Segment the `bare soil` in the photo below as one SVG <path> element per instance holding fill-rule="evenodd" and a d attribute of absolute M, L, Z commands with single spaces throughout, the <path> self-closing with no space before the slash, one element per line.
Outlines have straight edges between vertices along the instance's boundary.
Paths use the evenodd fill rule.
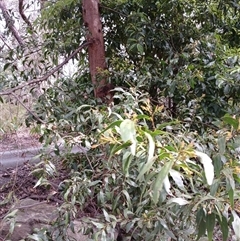
<path fill-rule="evenodd" d="M 51 180 L 51 185 L 47 187 L 40 187 L 34 188 L 34 186 L 38 180 L 37 177 L 32 174 L 31 173 L 34 167 L 33 165 L 27 162 L 15 168 L 0 169 L 0 220 L 2 219 L 16 199 L 23 199 L 27 197 L 36 200 L 41 201 L 46 200 L 50 203 L 53 203 L 57 205 L 61 202 L 57 189 L 58 185 L 64 178 L 64 173 L 60 174 L 62 175 Z M 0 134 L 0 152 L 3 152 L 15 150 L 20 150 L 33 147 L 37 147 L 42 144 L 38 141 L 38 136 L 31 134 L 29 129 L 25 128 L 21 128 L 21 129 L 14 133 L 8 134 Z"/>
<path fill-rule="evenodd" d="M 62 198 L 59 193 L 58 188 L 59 183 L 67 177 L 67 172 L 61 169 L 61 174 L 57 175 L 53 178 L 50 178 L 48 186 L 41 186 L 34 188 L 38 178 L 31 173 L 33 169 L 33 165 L 27 162 L 21 165 L 16 168 L 10 168 L 3 171 L 0 170 L 0 182 L 3 184 L 0 187 L 0 221 L 8 211 L 10 207 L 17 199 L 21 199 L 30 198 L 39 201 L 46 201 L 49 203 L 56 205 L 60 205 L 62 202 Z"/>
<path fill-rule="evenodd" d="M 54 177 L 47 177 L 49 184 L 50 185 L 34 187 L 37 182 L 39 178 L 36 174 L 31 174 L 35 167 L 33 163 L 26 162 L 25 163 L 15 168 L 1 169 L 0 167 L 0 222 L 6 214 L 13 203 L 17 200 L 28 198 L 33 199 L 37 201 L 46 201 L 50 204 L 58 206 L 63 203 L 63 199 L 62 195 L 59 190 L 59 184 L 65 179 L 69 178 L 69 171 L 66 167 L 62 166 L 61 161 L 59 164 L 55 163 L 57 172 Z M 31 135 L 29 129 L 22 129 L 16 133 L 5 135 L 0 136 L 0 152 L 25 149 L 26 148 L 36 147 L 41 145 L 38 140 L 38 136 L 34 135 Z M 91 205 L 87 205 L 86 210 L 83 212 L 80 211 L 78 215 L 79 217 L 88 215 L 91 216 L 95 214 L 96 208 L 91 202 Z M 94 206 L 95 208 L 88 208 Z"/>
<path fill-rule="evenodd" d="M 32 147 L 36 147 L 41 145 L 39 141 L 38 140 L 38 135 L 31 134 L 29 129 L 25 128 L 22 128 L 17 131 L 13 133 L 4 133 L 0 134 L 0 152 L 2 152 L 14 150 L 19 150 L 28 148 Z"/>

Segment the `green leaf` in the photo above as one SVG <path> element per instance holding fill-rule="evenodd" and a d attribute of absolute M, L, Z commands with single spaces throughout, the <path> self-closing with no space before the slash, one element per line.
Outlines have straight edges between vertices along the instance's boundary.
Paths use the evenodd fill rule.
<path fill-rule="evenodd" d="M 154 203 L 157 203 L 159 198 L 160 192 L 161 188 L 162 189 L 164 182 L 165 179 L 168 174 L 174 163 L 174 161 L 173 159 L 166 163 L 164 163 L 164 165 L 158 174 L 156 179 L 153 185 L 153 189 L 152 187 L 153 193 L 153 199 Z"/>
<path fill-rule="evenodd" d="M 134 157 L 130 154 L 132 153 L 126 152 L 123 157 L 123 160 L 122 165 L 123 171 L 126 177 L 130 176 L 129 175 L 129 169 L 131 162 L 133 158 Z"/>
<path fill-rule="evenodd" d="M 236 131 L 238 129 L 239 125 L 239 120 L 232 117 L 228 114 L 226 114 L 223 118 L 222 116 L 222 121 L 223 119 L 224 123 L 231 125 Z"/>
<path fill-rule="evenodd" d="M 233 176 L 232 170 L 229 168 L 224 168 L 222 171 L 222 173 L 226 176 L 227 190 L 229 191 L 230 189 L 235 190 L 235 182 Z"/>
<path fill-rule="evenodd" d="M 137 48 L 138 52 L 142 55 L 144 53 L 144 49 L 142 45 L 141 44 L 137 44 Z"/>
<path fill-rule="evenodd" d="M 139 120 L 142 119 L 151 120 L 151 118 L 147 115 L 141 114 L 142 115 L 138 115 L 136 118 Z"/>
<path fill-rule="evenodd" d="M 227 220 L 225 216 L 222 216 L 222 220 L 220 222 L 220 219 L 218 219 L 220 223 L 222 234 L 223 241 L 227 241 L 228 237 L 229 229 Z"/>
<path fill-rule="evenodd" d="M 92 224 L 98 229 L 103 229 L 104 228 L 104 224 L 95 222 L 96 221 L 91 221 Z"/>
<path fill-rule="evenodd" d="M 117 144 L 113 146 L 111 150 L 110 157 L 116 153 L 121 150 L 123 150 L 128 147 L 132 145 L 133 144 L 129 141 L 126 142 L 120 145 L 117 145 Z"/>
<path fill-rule="evenodd" d="M 12 219 L 10 218 L 15 218 L 17 213 L 17 212 L 20 210 L 16 209 L 12 211 L 5 216 L 4 216 L 3 220 Z"/>
<path fill-rule="evenodd" d="M 210 195 L 215 196 L 218 190 L 220 182 L 219 180 L 215 180 L 211 186 L 210 189 Z"/>
<path fill-rule="evenodd" d="M 201 220 L 198 226 L 198 235 L 197 240 L 200 239 L 204 234 L 205 236 L 206 228 L 206 223 L 204 219 L 201 219 Z"/>
<path fill-rule="evenodd" d="M 232 226 L 235 234 L 237 238 L 237 240 L 240 240 L 240 219 L 238 215 L 235 211 L 232 211 L 232 214 L 234 219 L 232 223 Z"/>
<path fill-rule="evenodd" d="M 181 198 L 172 198 L 166 203 L 168 204 L 175 203 L 181 206 L 185 205 L 189 203 L 190 202 L 185 199 Z"/>
<path fill-rule="evenodd" d="M 218 140 L 219 153 L 223 155 L 225 153 L 226 145 L 226 138 L 224 135 L 222 138 L 221 136 Z"/>
<path fill-rule="evenodd" d="M 210 213 L 212 214 L 208 214 L 206 217 L 206 224 L 208 236 L 208 240 L 211 241 L 212 241 L 213 237 L 213 233 L 215 225 L 215 219 L 216 217 L 214 213 Z"/>
<path fill-rule="evenodd" d="M 3 68 L 4 71 L 12 64 L 10 63 L 6 63 Z"/>
<path fill-rule="evenodd" d="M 231 207 L 234 208 L 234 191 L 231 187 L 230 190 L 228 192 L 229 199 Z"/>
<path fill-rule="evenodd" d="M 122 191 L 122 192 L 126 198 L 128 206 L 128 209 L 131 209 L 132 208 L 132 204 L 131 199 L 129 193 L 125 190 Z"/>
<path fill-rule="evenodd" d="M 222 169 L 223 168 L 222 155 L 220 155 L 219 153 L 214 156 L 213 157 L 214 168 L 216 175 L 217 179 L 219 177 Z"/>
<path fill-rule="evenodd" d="M 184 189 L 183 176 L 181 173 L 173 169 L 172 168 L 169 172 L 170 175 L 173 179 L 176 184 L 180 189 Z"/>
<path fill-rule="evenodd" d="M 196 156 L 197 156 L 202 164 L 203 164 L 205 175 L 208 185 L 211 185 L 213 181 L 214 177 L 214 167 L 212 163 L 212 161 L 210 157 L 204 153 L 197 151 L 195 151 Z"/>
<path fill-rule="evenodd" d="M 181 122 L 177 121 L 169 121 L 171 122 L 162 123 L 158 125 L 157 124 L 157 128 L 161 130 L 162 129 L 166 127 L 167 126 L 174 124 L 178 124 Z"/>
<path fill-rule="evenodd" d="M 139 174 L 138 173 L 137 180 L 140 180 L 146 172 L 148 172 L 157 158 L 159 157 L 156 156 L 154 157 L 144 165 L 142 167 Z"/>
<path fill-rule="evenodd" d="M 88 187 L 95 186 L 99 183 L 103 183 L 102 182 L 101 180 L 95 180 L 97 181 L 93 181 L 88 184 Z"/>
<path fill-rule="evenodd" d="M 153 159 L 155 148 L 155 143 L 153 138 L 149 133 L 145 132 L 144 133 L 148 139 L 149 144 L 148 151 L 148 158 L 147 162 L 148 162 Z"/>
<path fill-rule="evenodd" d="M 105 209 L 102 209 L 105 219 L 107 222 L 110 222 L 109 214 L 107 213 Z"/>
<path fill-rule="evenodd" d="M 131 147 L 130 145 L 132 155 L 135 155 L 136 151 L 137 142 L 136 139 L 136 133 L 135 124 L 132 120 L 126 119 L 120 124 L 120 134 L 123 141 L 126 142 L 130 140 L 132 143 Z"/>
<path fill-rule="evenodd" d="M 122 120 L 117 120 L 119 121 L 116 121 L 112 123 L 105 129 L 101 132 L 100 133 L 99 135 L 103 134 L 103 133 L 112 128 L 116 126 L 120 126 L 120 125 L 122 122 Z"/>

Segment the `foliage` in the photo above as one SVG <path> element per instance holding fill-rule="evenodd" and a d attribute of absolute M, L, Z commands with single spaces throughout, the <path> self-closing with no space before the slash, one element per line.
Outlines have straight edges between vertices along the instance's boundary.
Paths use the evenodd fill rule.
<path fill-rule="evenodd" d="M 115 1 L 103 0 L 100 5 L 106 46 L 106 55 L 108 60 L 109 74 L 109 81 L 117 86 L 127 87 L 139 85 L 137 81 L 141 75 L 141 90 L 147 90 L 155 102 L 159 102 L 159 97 L 165 96 L 171 99 L 170 108 L 173 116 L 181 119 L 190 118 L 195 121 L 200 121 L 208 124 L 212 122 L 214 118 L 218 118 L 229 112 L 233 114 L 240 112 L 236 105 L 239 101 L 239 70 L 238 65 L 239 27 L 238 23 L 239 7 L 236 1 L 188 1 L 182 0 L 160 1 Z M 50 4 L 43 12 L 40 20 L 42 28 L 46 31 L 45 37 L 46 41 L 45 50 L 56 63 L 60 52 L 69 55 L 85 37 L 85 28 L 78 28 L 82 24 L 82 15 L 78 1 L 66 1 L 62 0 L 54 4 Z M 76 57 L 80 64 L 84 65 L 86 58 L 84 50 L 81 58 Z M 193 124 L 193 128 L 197 128 L 201 133 L 202 129 Z M 124 75 L 133 77 L 135 74 L 135 78 L 124 78 Z M 193 113 L 189 113 L 189 109 L 194 109 Z M 76 27 L 80 31 L 75 31 Z"/>
<path fill-rule="evenodd" d="M 239 184 L 239 120 L 227 115 L 220 121 L 214 123 L 216 129 L 210 129 L 202 136 L 190 131 L 186 123 L 177 121 L 155 122 L 161 116 L 163 120 L 168 115 L 164 106 L 155 106 L 151 104 L 148 94 L 139 92 L 135 87 L 128 91 L 118 88 L 115 95 L 121 102 L 111 108 L 80 105 L 81 113 L 76 107 L 71 116 L 81 116 L 78 120 L 76 125 L 71 124 L 73 129 L 78 127 L 78 136 L 69 137 L 70 133 L 66 136 L 62 136 L 66 143 L 72 145 L 72 138 L 75 140 L 74 144 L 91 144 L 91 149 L 87 152 L 73 154 L 65 157 L 63 163 L 71 168 L 71 177 L 61 183 L 60 188 L 65 201 L 61 208 L 62 212 L 52 231 L 74 225 L 73 220 L 81 213 L 91 215 L 82 219 L 85 224 L 81 231 L 89 236 L 93 240 L 115 240 L 116 236 L 121 236 L 128 240 L 154 240 L 158 239 L 165 240 L 169 238 L 180 240 L 194 240 L 203 236 L 207 233 L 208 239 L 212 240 L 216 227 L 220 227 L 223 240 L 227 240 L 230 234 L 229 227 L 234 219 L 230 212 L 238 212 Z M 61 133 L 64 125 L 57 125 L 54 132 L 44 133 L 45 137 Z M 58 231 L 63 238 L 64 232 Z M 51 232 L 47 234 L 51 238 Z M 63 221 L 65 225 L 61 226 Z"/>
<path fill-rule="evenodd" d="M 113 240 L 122 236 L 125 240 L 169 240 L 195 240 L 207 235 L 207 240 L 212 240 L 217 228 L 222 231 L 222 240 L 231 239 L 230 228 L 231 224 L 238 239 L 239 221 L 239 148 L 240 144 L 239 127 L 240 100 L 239 61 L 239 1 L 229 1 L 143 0 L 102 0 L 100 5 L 108 64 L 107 77 L 109 82 L 115 85 L 113 105 L 107 106 L 99 100 L 92 100 L 93 88 L 89 83 L 86 49 L 72 59 L 75 67 L 73 75 L 67 77 L 60 71 L 55 72 L 54 81 L 49 79 L 40 89 L 33 113 L 38 116 L 38 120 L 30 114 L 26 122 L 35 124 L 35 129 L 41 136 L 40 140 L 47 146 L 55 144 L 56 159 L 69 168 L 70 176 L 59 187 L 65 202 L 60 208 L 58 220 L 49 229 L 29 237 L 35 240 L 56 240 L 54 234 L 59 236 L 59 240 L 68 240 L 67 228 L 74 226 L 73 220 L 84 214 L 89 213 L 83 220 L 86 224 L 81 231 L 87 234 L 93 240 Z M 85 41 L 87 33 L 82 21 L 81 1 L 71 0 L 48 1 L 35 23 L 35 30 L 30 38 L 26 32 L 26 48 L 9 51 L 7 57 L 2 56 L 4 74 L 1 75 L 1 90 L 4 86 L 14 87 L 43 75 L 59 64 L 60 58 L 68 56 Z M 43 167 L 35 170 L 40 179 L 36 185 L 47 185 L 47 176 L 55 171 L 54 160 L 45 161 Z M 58 143 L 64 143 L 68 151 L 65 156 L 60 155 Z M 74 146 L 82 149 L 75 155 L 69 152 Z M 37 58 L 30 57 L 36 51 Z"/>

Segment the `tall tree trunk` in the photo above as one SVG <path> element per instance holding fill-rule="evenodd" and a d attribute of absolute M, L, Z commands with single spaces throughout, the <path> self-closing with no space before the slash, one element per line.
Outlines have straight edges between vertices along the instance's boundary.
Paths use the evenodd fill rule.
<path fill-rule="evenodd" d="M 100 98 L 104 100 L 109 93 L 112 88 L 111 84 L 107 84 L 106 77 L 104 77 L 104 71 L 106 68 L 105 52 L 104 41 L 103 37 L 102 26 L 100 18 L 99 5 L 100 5 L 99 0 L 82 0 L 83 14 L 83 18 L 85 26 L 88 30 L 88 33 L 86 37 L 87 41 L 92 43 L 88 46 L 89 64 L 91 78 L 94 88 L 94 93 L 96 98 Z"/>

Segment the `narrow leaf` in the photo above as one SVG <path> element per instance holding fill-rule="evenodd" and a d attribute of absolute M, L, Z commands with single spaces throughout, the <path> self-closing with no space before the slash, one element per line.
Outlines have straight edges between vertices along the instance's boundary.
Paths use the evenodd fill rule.
<path fill-rule="evenodd" d="M 144 133 L 148 139 L 149 144 L 148 153 L 148 158 L 147 162 L 151 160 L 153 158 L 155 149 L 155 143 L 153 138 L 149 133 L 145 132 Z"/>
<path fill-rule="evenodd" d="M 146 172 L 148 172 L 151 168 L 153 164 L 157 158 L 157 156 L 154 157 L 150 160 L 144 165 L 143 166 L 140 171 L 140 172 L 137 177 L 137 180 L 140 180 Z"/>
<path fill-rule="evenodd" d="M 223 239 L 223 241 L 227 241 L 228 237 L 229 230 L 228 225 L 228 223 L 226 217 L 222 216 L 222 221 L 220 223 L 222 233 Z"/>
<path fill-rule="evenodd" d="M 160 192 L 163 186 L 164 180 L 168 174 L 174 163 L 174 160 L 170 160 L 170 161 L 164 164 L 164 165 L 158 174 L 156 179 L 153 185 L 153 199 L 154 203 L 157 203 L 159 198 Z"/>
<path fill-rule="evenodd" d="M 180 189 L 184 189 L 183 177 L 181 173 L 173 169 L 172 168 L 169 172 L 170 175 L 173 179 L 176 184 Z"/>
<path fill-rule="evenodd" d="M 240 219 L 238 215 L 235 211 L 232 211 L 232 214 L 234 219 L 232 223 L 232 226 L 235 234 L 237 238 L 237 240 L 240 240 Z"/>
<path fill-rule="evenodd" d="M 123 141 L 126 142 L 130 140 L 132 142 L 131 149 L 132 155 L 135 155 L 136 151 L 136 147 L 137 143 L 136 138 L 136 134 L 135 123 L 132 121 L 128 119 L 125 119 L 120 125 L 120 134 Z"/>
<path fill-rule="evenodd" d="M 210 213 L 212 214 L 208 214 L 206 218 L 206 224 L 208 236 L 208 240 L 211 241 L 212 241 L 213 237 L 213 232 L 215 225 L 215 218 L 216 218 L 214 213 Z"/>
<path fill-rule="evenodd" d="M 129 175 L 129 169 L 131 162 L 133 158 L 133 155 L 132 157 L 131 153 L 128 152 L 124 154 L 122 165 L 123 169 L 123 171 L 126 177 L 130 176 Z"/>
<path fill-rule="evenodd" d="M 185 205 L 189 203 L 190 202 L 185 199 L 181 198 L 173 198 L 171 199 L 167 202 L 168 204 L 175 203 L 181 206 Z"/>
<path fill-rule="evenodd" d="M 213 167 L 212 161 L 210 157 L 204 153 L 197 151 L 195 151 L 196 156 L 199 157 L 200 162 L 203 164 L 205 175 L 208 185 L 211 185 L 213 183 L 214 175 L 214 165 Z"/>

